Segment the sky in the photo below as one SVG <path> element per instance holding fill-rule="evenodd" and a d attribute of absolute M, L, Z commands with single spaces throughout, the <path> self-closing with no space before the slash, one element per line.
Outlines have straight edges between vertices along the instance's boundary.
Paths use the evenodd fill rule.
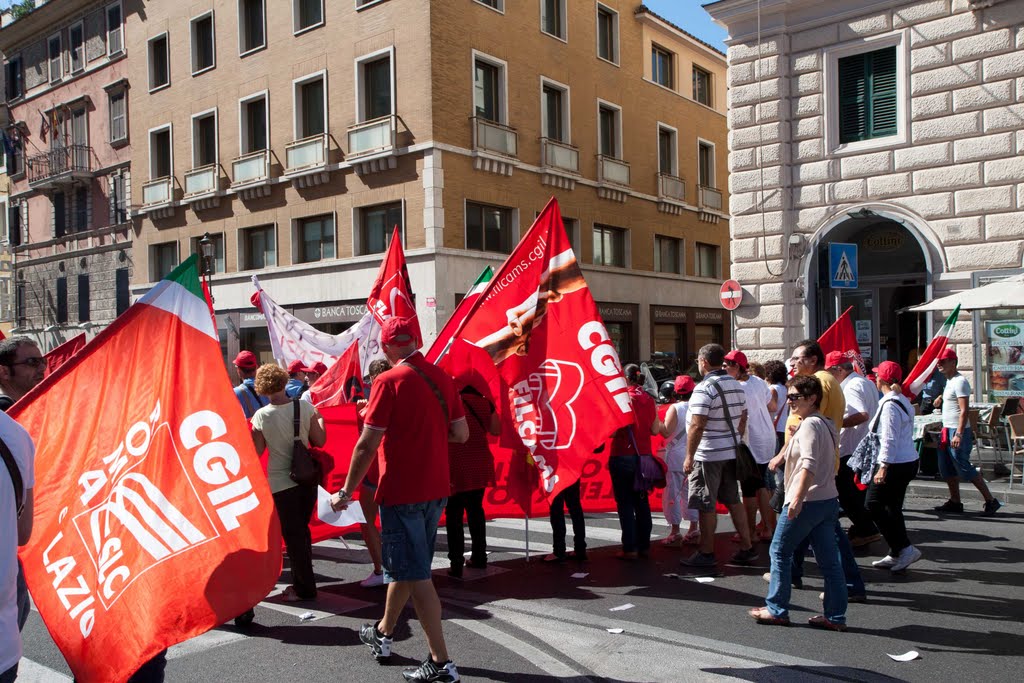
<path fill-rule="evenodd" d="M 724 52 L 726 48 L 724 42 L 726 31 L 712 21 L 710 17 L 701 6 L 710 0 L 644 0 L 644 4 L 651 10 L 699 38 L 720 49 Z"/>

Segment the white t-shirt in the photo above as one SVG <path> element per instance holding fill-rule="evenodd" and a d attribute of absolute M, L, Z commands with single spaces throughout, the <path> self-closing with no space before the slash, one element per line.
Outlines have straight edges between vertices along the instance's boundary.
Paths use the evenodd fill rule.
<path fill-rule="evenodd" d="M 775 384 L 771 386 L 777 402 L 775 413 L 771 416 L 775 426 L 776 433 L 785 433 L 786 424 L 789 414 L 789 410 L 787 398 L 788 388 L 783 384 Z"/>
<path fill-rule="evenodd" d="M 941 414 L 943 428 L 958 429 L 961 413 L 958 398 L 970 398 L 971 390 L 969 383 L 965 377 L 958 373 L 948 380 L 942 395 Z M 969 427 L 969 421 L 964 425 Z"/>
<path fill-rule="evenodd" d="M 689 414 L 707 416 L 707 422 L 694 457 L 696 461 L 709 462 L 735 459 L 736 445 L 732 435 L 735 429 L 737 439 L 741 438 L 738 431 L 742 414 L 746 407 L 745 393 L 738 382 L 723 371 L 719 370 L 710 373 L 696 386 L 689 403 Z M 732 431 L 725 418 L 722 403 L 723 396 L 727 400 L 732 424 Z"/>
<path fill-rule="evenodd" d="M 845 417 L 864 412 L 869 418 L 855 427 L 842 428 L 840 434 L 840 456 L 851 455 L 867 433 L 871 419 L 876 413 L 879 401 L 878 391 L 875 385 L 856 372 L 849 375 L 841 384 L 846 404 Z"/>
<path fill-rule="evenodd" d="M 676 416 L 676 424 L 673 432 L 666 441 L 666 451 L 665 456 L 667 468 L 671 471 L 682 472 L 687 450 L 687 435 L 689 419 L 687 401 L 680 401 L 670 406 L 668 411 L 674 411 Z"/>
<path fill-rule="evenodd" d="M 0 464 L 0 673 L 16 665 L 21 657 L 22 645 L 17 622 L 17 518 L 14 489 L 7 466 Z M 4 413 L 0 413 L 0 436 L 8 447 L 19 467 L 25 492 L 34 487 L 34 445 L 27 431 Z"/>
<path fill-rule="evenodd" d="M 773 417 L 768 410 L 768 404 L 771 400 L 773 392 L 769 385 L 765 381 L 754 375 L 750 375 L 747 380 L 739 382 L 744 391 L 748 416 L 746 426 L 745 440 L 753 455 L 756 462 L 763 464 L 768 463 L 775 454 L 776 438 Z"/>

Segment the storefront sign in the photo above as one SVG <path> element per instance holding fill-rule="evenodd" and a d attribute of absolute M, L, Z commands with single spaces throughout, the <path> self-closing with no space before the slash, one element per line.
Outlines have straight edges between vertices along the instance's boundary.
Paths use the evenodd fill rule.
<path fill-rule="evenodd" d="M 628 322 L 633 322 L 636 317 L 636 306 L 628 304 L 604 303 L 598 303 L 598 310 L 601 317 L 605 321 Z"/>
<path fill-rule="evenodd" d="M 365 302 L 355 301 L 335 304 L 295 307 L 290 311 L 294 316 L 305 322 L 315 325 L 319 323 L 341 323 L 358 321 L 366 311 Z"/>
<path fill-rule="evenodd" d="M 651 311 L 652 321 L 656 323 L 681 324 L 685 324 L 688 319 L 688 310 L 683 308 L 663 306 L 651 306 Z"/>
<path fill-rule="evenodd" d="M 239 320 L 240 327 L 255 327 L 266 326 L 266 319 L 263 313 L 254 311 L 252 312 L 244 311 L 240 313 Z"/>
<path fill-rule="evenodd" d="M 701 309 L 701 310 L 694 310 L 694 318 L 697 323 L 716 323 L 720 324 L 724 322 L 724 315 L 722 311 Z"/>
<path fill-rule="evenodd" d="M 862 245 L 866 250 L 877 251 L 894 251 L 900 249 L 904 244 L 906 238 L 905 233 L 902 229 L 882 229 L 870 234 L 862 240 Z"/>
<path fill-rule="evenodd" d="M 1014 321 L 989 321 L 985 322 L 988 348 L 990 398 L 1024 397 L 1024 319 Z"/>

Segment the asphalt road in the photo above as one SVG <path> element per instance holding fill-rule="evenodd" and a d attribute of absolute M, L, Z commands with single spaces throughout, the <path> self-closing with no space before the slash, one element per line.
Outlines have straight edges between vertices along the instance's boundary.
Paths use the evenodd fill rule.
<path fill-rule="evenodd" d="M 868 583 L 870 603 L 850 605 L 848 633 L 824 632 L 802 625 L 819 607 L 821 584 L 810 560 L 804 591 L 794 591 L 793 628 L 758 626 L 746 616 L 746 609 L 763 604 L 768 545 L 762 543 L 759 567 L 724 567 L 712 582 L 701 583 L 677 561 L 689 550 L 656 547 L 649 560 L 628 564 L 613 558 L 618 522 L 609 514 L 588 517 L 590 562 L 549 565 L 536 560 L 551 549 L 547 519 L 530 521 L 532 561 L 524 560 L 524 523 L 520 520 L 490 521 L 491 566 L 486 573 L 468 569 L 463 581 L 447 578 L 444 535 L 439 534 L 434 577 L 445 606 L 445 631 L 450 650 L 464 680 L 545 683 L 555 681 L 699 681 L 733 679 L 749 681 L 975 681 L 1017 678 L 1024 666 L 1024 515 L 1011 504 L 993 519 L 971 514 L 941 518 L 929 511 L 937 500 L 908 499 L 908 523 L 913 541 L 925 555 L 904 577 L 872 569 L 869 562 L 885 552 L 881 544 L 862 550 L 860 565 Z M 170 650 L 167 681 L 401 681 L 401 667 L 414 665 L 426 655 L 426 643 L 410 609 L 397 634 L 392 666 L 378 666 L 358 639 L 358 625 L 381 614 L 384 590 L 359 587 L 368 570 L 367 554 L 354 536 L 347 549 L 337 540 L 316 546 L 314 559 L 322 594 L 314 603 L 284 606 L 271 597 L 256 607 L 256 623 L 245 633 L 227 625 Z M 26 654 L 18 681 L 69 681 L 70 672 L 34 611 L 24 633 Z M 720 522 L 718 555 L 726 559 L 733 550 L 728 525 Z M 916 661 L 899 663 L 886 655 L 919 651 Z M 665 535 L 664 521 L 656 519 L 655 534 Z M 311 620 L 299 620 L 304 612 L 313 612 Z"/>

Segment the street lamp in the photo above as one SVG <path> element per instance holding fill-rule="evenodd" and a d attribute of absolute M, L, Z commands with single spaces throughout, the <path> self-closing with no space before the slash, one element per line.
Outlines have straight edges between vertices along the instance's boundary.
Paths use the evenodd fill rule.
<path fill-rule="evenodd" d="M 200 253 L 202 261 L 202 272 L 207 289 L 210 293 L 210 298 L 212 304 L 214 301 L 210 279 L 212 272 L 212 266 L 215 253 L 215 243 L 210 237 L 209 232 L 205 232 L 203 237 L 199 241 Z"/>

